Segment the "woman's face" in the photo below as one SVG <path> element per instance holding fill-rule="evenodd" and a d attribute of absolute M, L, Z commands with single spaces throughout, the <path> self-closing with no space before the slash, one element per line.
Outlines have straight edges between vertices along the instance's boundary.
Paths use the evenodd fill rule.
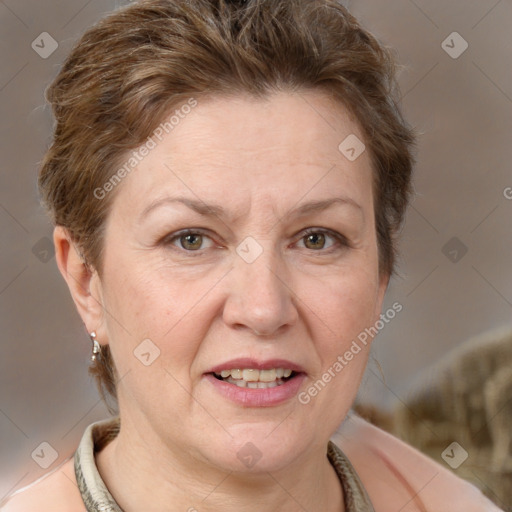
<path fill-rule="evenodd" d="M 152 138 L 158 143 L 120 183 L 106 227 L 103 277 L 93 277 L 103 313 L 92 326 L 101 342 L 109 342 L 119 376 L 118 390 L 121 418 L 127 432 L 137 433 L 137 443 L 158 457 L 164 453 L 228 470 L 273 472 L 325 445 L 352 405 L 367 361 L 369 344 L 348 360 L 344 356 L 358 335 L 378 319 L 387 280 L 379 278 L 370 161 L 367 150 L 354 160 L 350 148 L 339 145 L 349 136 L 364 137 L 345 109 L 317 91 L 294 94 L 277 93 L 265 101 L 243 97 L 202 100 L 169 131 Z"/>

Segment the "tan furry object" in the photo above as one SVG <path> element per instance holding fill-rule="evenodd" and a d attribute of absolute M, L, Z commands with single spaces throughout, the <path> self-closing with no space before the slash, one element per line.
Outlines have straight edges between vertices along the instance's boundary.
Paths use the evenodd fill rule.
<path fill-rule="evenodd" d="M 499 506 L 508 511 L 512 509 L 512 491 L 512 327 L 491 330 L 470 339 L 451 351 L 439 362 L 428 368 L 412 385 L 409 392 L 393 410 L 388 411 L 358 403 L 354 408 L 364 418 L 410 444 L 440 463 L 449 466 L 459 476 L 471 482 Z M 459 464 L 453 458 L 452 442 L 461 446 L 453 445 L 463 461 Z"/>

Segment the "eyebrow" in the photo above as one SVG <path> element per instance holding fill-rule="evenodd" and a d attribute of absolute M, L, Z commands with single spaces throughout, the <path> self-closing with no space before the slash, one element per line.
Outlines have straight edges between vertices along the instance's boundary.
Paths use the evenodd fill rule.
<path fill-rule="evenodd" d="M 202 201 L 184 197 L 167 197 L 155 201 L 146 207 L 140 216 L 140 219 L 144 218 L 152 211 L 162 206 L 175 203 L 182 204 L 186 206 L 202 216 L 209 217 L 229 218 L 233 220 L 231 214 L 230 216 L 222 206 L 214 204 L 207 204 Z M 311 201 L 291 210 L 287 215 L 299 217 L 312 213 L 322 212 L 336 205 L 349 205 L 359 210 L 364 219 L 363 208 L 356 202 L 350 198 L 346 197 L 336 197 L 328 199 Z"/>

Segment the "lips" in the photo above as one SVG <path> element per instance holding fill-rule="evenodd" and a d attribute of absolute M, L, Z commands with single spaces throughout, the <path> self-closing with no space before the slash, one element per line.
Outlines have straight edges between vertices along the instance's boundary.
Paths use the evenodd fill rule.
<path fill-rule="evenodd" d="M 306 375 L 302 367 L 294 362 L 282 359 L 276 359 L 261 361 L 249 358 L 240 358 L 217 365 L 204 374 L 207 378 L 221 394 L 233 401 L 246 406 L 257 406 L 274 405 L 287 400 L 296 394 Z"/>

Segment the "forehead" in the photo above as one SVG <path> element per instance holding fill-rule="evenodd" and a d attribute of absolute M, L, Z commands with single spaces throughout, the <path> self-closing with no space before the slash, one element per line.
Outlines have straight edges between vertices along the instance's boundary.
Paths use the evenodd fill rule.
<path fill-rule="evenodd" d="M 321 92 L 306 91 L 299 93 L 276 93 L 263 100 L 245 96 L 198 99 L 195 107 L 181 111 L 176 107 L 151 136 L 151 148 L 124 180 L 115 201 L 129 208 L 130 213 L 143 210 L 151 203 L 170 194 L 179 194 L 196 199 L 221 201 L 241 210 L 254 199 L 266 199 L 279 210 L 279 203 L 300 202 L 302 196 L 317 199 L 329 194 L 349 197 L 361 203 L 371 201 L 371 167 L 368 152 L 364 150 L 355 161 L 347 158 L 343 141 L 363 141 L 363 135 L 358 125 L 340 103 L 335 103 Z"/>

